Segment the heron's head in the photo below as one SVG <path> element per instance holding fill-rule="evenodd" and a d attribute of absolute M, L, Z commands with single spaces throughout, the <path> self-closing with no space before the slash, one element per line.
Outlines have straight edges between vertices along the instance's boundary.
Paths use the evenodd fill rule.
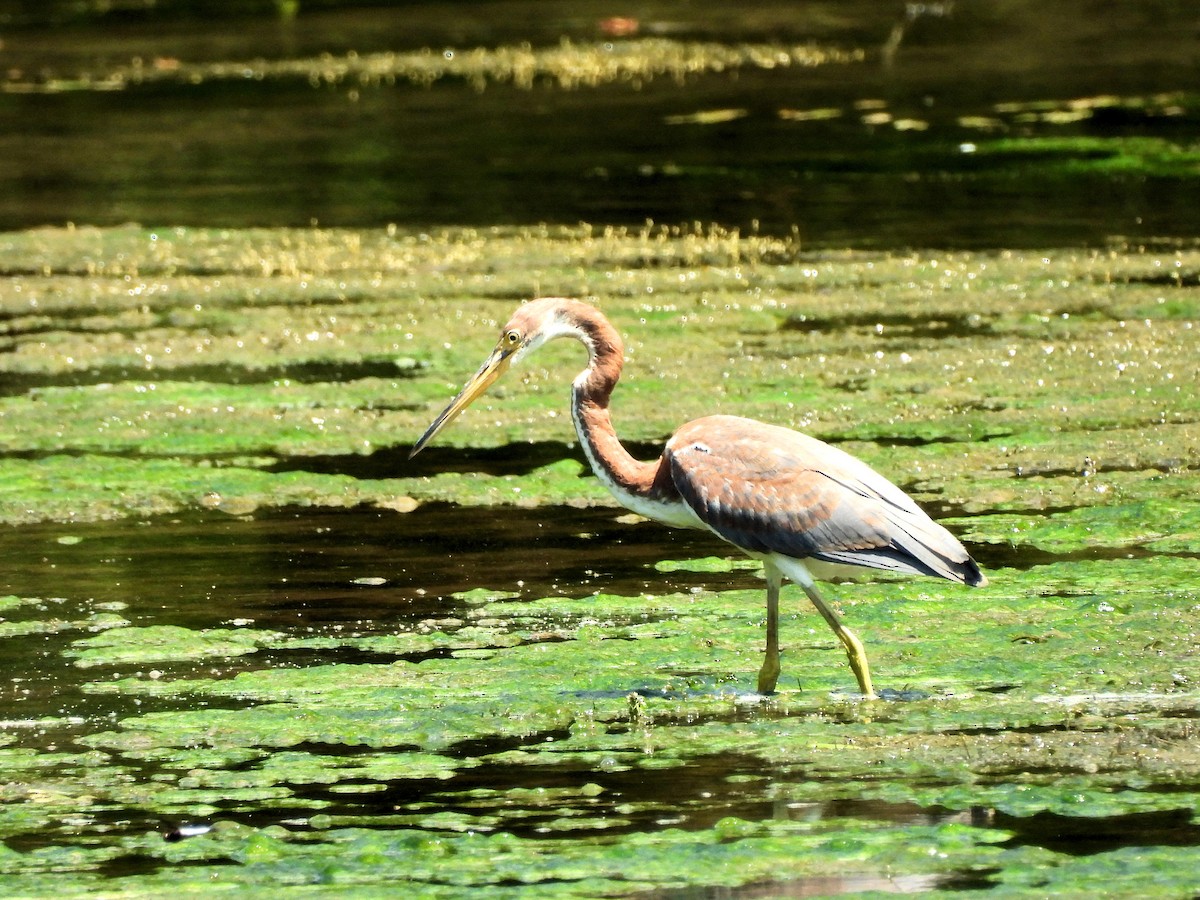
<path fill-rule="evenodd" d="M 472 376 L 449 404 L 436 418 L 410 451 L 409 458 L 413 457 L 431 440 L 495 382 L 512 365 L 547 341 L 558 337 L 579 335 L 578 328 L 571 320 L 571 309 L 578 302 L 559 298 L 543 298 L 521 305 L 501 331 L 499 341 L 476 373 Z"/>

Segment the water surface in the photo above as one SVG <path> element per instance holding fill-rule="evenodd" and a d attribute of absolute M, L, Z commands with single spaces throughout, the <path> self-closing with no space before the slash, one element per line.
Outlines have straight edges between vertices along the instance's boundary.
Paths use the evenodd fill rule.
<path fill-rule="evenodd" d="M 1114 4 L 1099 14 L 1088 4 L 928 4 L 888 7 L 862 2 L 740 5 L 737 12 L 643 5 L 627 34 L 613 35 L 613 8 L 604 4 L 436 4 L 305 14 L 291 21 L 260 19 L 136 21 L 54 31 L 13 27 L 4 35 L 8 72 L 0 98 L 0 228 L 75 222 L 94 224 L 269 226 L 492 225 L 709 221 L 785 234 L 796 228 L 807 243 L 825 246 L 1036 247 L 1196 234 L 1195 160 L 1188 150 L 1197 135 L 1193 18 L 1187 4 Z M 645 60 L 643 74 L 603 77 L 604 61 L 623 56 Z M 745 65 L 720 60 L 722 49 L 757 48 Z M 821 63 L 774 61 L 797 47 Z M 526 80 L 526 55 L 546 65 Z"/>
<path fill-rule="evenodd" d="M 5 69 L 0 88 L 0 465 L 0 878 L 13 896 L 265 894 L 406 895 L 736 897 L 918 891 L 1184 897 L 1196 894 L 1200 760 L 1196 756 L 1200 433 L 1195 334 L 1200 319 L 1194 17 L 1188 4 L 741 4 L 734 10 L 643 4 L 629 23 L 607 4 L 508 3 L 300 10 L 294 19 L 197 17 L 170 3 L 89 18 L 78 4 L 0 5 Z M 801 428 L 868 460 L 962 538 L 992 579 L 981 592 L 932 581 L 878 578 L 828 589 L 867 646 L 883 699 L 862 702 L 838 645 L 794 588 L 784 596 L 784 674 L 772 699 L 752 693 L 763 641 L 763 585 L 754 566 L 714 539 L 626 516 L 587 472 L 566 416 L 567 383 L 584 361 L 578 347 L 549 346 L 410 463 L 411 443 L 482 358 L 515 304 L 536 293 L 592 296 L 625 335 L 629 365 L 613 402 L 617 429 L 644 459 L 684 420 L 722 410 Z"/>

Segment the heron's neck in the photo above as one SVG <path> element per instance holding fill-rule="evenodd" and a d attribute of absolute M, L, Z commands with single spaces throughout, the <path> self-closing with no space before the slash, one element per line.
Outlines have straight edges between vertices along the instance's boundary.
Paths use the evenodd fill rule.
<path fill-rule="evenodd" d="M 616 435 L 609 412 L 609 401 L 620 375 L 623 362 L 623 345 L 615 329 L 603 318 L 598 317 L 587 322 L 577 335 L 589 350 L 589 366 L 573 381 L 572 416 L 577 433 L 593 470 L 623 503 L 628 495 L 638 498 L 650 497 L 655 491 L 655 480 L 659 465 L 637 460 L 630 455 Z"/>

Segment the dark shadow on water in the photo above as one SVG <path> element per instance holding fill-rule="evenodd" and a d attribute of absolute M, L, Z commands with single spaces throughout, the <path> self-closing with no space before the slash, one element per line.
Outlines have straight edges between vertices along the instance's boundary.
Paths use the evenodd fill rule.
<path fill-rule="evenodd" d="M 1181 269 L 1174 272 L 1166 272 L 1161 274 L 1151 275 L 1126 276 L 1120 279 L 1123 283 L 1167 287 L 1191 287 L 1200 285 L 1200 272 Z"/>
<path fill-rule="evenodd" d="M 563 790 L 561 800 L 548 796 L 531 800 L 531 806 L 520 815 L 506 817 L 504 830 L 520 836 L 538 837 L 570 807 L 583 807 L 591 815 L 621 820 L 605 826 L 604 834 L 632 833 L 661 827 L 657 822 L 668 809 L 677 815 L 672 827 L 705 831 L 727 816 L 755 823 L 775 819 L 857 819 L 894 824 L 934 824 L 951 820 L 970 820 L 970 815 L 942 809 L 925 809 L 912 804 L 870 800 L 788 801 L 786 783 L 767 791 L 762 776 L 768 771 L 757 758 L 728 753 L 697 757 L 685 764 L 656 771 L 652 780 L 636 763 L 641 751 L 615 751 L 606 762 L 572 761 L 532 764 L 487 760 L 487 755 L 536 746 L 542 759 L 553 758 L 553 744 L 569 737 L 569 731 L 541 733 L 499 741 L 465 742 L 454 749 L 454 755 L 470 759 L 483 758 L 483 764 L 461 770 L 449 779 L 400 779 L 381 792 L 365 792 L 357 797 L 314 784 L 293 785 L 295 790 L 333 814 L 414 809 L 476 815 L 491 802 L 486 798 L 522 789 Z M 560 837 L 587 837 L 589 829 L 565 830 Z M 587 785 L 599 786 L 581 797 L 574 791 Z"/>
<path fill-rule="evenodd" d="M 312 360 L 250 368 L 230 365 L 161 367 L 142 369 L 131 367 L 93 368 L 77 371 L 48 374 L 12 372 L 6 374 L 0 386 L 0 396 L 18 396 L 37 388 L 76 387 L 127 382 L 152 381 L 159 384 L 175 382 L 238 385 L 268 385 L 284 381 L 306 384 L 342 383 L 369 378 L 393 380 L 415 377 L 419 369 L 418 364 L 388 359 L 374 360 Z M 415 405 L 380 405 L 376 408 L 415 408 Z"/>
<path fill-rule="evenodd" d="M 433 476 L 445 472 L 472 472 L 495 476 L 504 475 L 525 475 L 537 469 L 565 460 L 574 460 L 584 467 L 580 477 L 593 478 L 584 454 L 576 442 L 548 441 L 514 442 L 494 447 L 439 447 L 436 454 L 425 452 L 409 459 L 410 445 L 380 448 L 368 454 L 343 454 L 284 458 L 267 469 L 273 472 L 301 471 L 368 479 L 421 475 Z M 882 435 L 858 435 L 843 437 L 834 435 L 822 438 L 830 445 L 852 442 L 869 442 L 884 446 L 919 446 L 961 442 L 961 438 L 950 436 L 917 437 Z M 653 460 L 661 455 L 669 435 L 658 440 L 622 442 L 631 455 L 640 460 Z M 957 509 L 947 514 L 962 515 L 968 514 Z"/>
<path fill-rule="evenodd" d="M 939 341 L 955 338 L 971 338 L 993 333 L 992 325 L 977 314 L 965 314 L 955 317 L 921 317 L 896 313 L 865 316 L 837 316 L 819 317 L 802 315 L 788 317 L 780 325 L 780 331 L 796 331 L 804 333 L 843 333 L 858 328 L 876 329 L 882 325 L 881 337 L 909 342 L 913 339 L 927 339 Z"/>
<path fill-rule="evenodd" d="M 1200 825 L 1194 821 L 1194 809 L 1185 808 L 1174 810 L 1138 813 L 1104 817 L 1072 817 L 1045 811 L 1026 817 L 1019 817 L 1000 812 L 993 813 L 995 827 L 1015 832 L 1007 844 L 1011 846 L 1036 846 L 1056 852 L 1079 856 L 1096 854 L 1133 846 L 1165 846 L 1200 847 Z"/>
<path fill-rule="evenodd" d="M 539 468 L 568 459 L 576 460 L 585 470 L 581 477 L 591 477 L 584 455 L 577 445 L 556 441 L 529 441 L 484 448 L 438 447 L 436 453 L 426 452 L 409 459 L 410 446 L 405 445 L 378 449 L 368 454 L 341 454 L 321 456 L 289 457 L 268 468 L 273 472 L 302 471 L 325 475 L 340 475 L 363 479 L 428 476 L 451 472 L 474 472 L 490 476 L 525 475 Z M 635 453 L 642 449 L 637 445 L 627 445 Z"/>

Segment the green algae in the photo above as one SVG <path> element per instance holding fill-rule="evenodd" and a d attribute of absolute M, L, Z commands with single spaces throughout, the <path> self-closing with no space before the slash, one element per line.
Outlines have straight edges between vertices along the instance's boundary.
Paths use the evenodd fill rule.
<path fill-rule="evenodd" d="M 688 857 L 690 870 L 708 883 L 736 886 L 777 878 L 798 879 L 820 870 L 832 858 L 855 856 L 863 867 L 872 855 L 883 855 L 886 867 L 917 860 L 923 872 L 933 874 L 950 868 L 948 861 L 966 843 L 959 826 L 905 828 L 907 843 L 894 847 L 875 836 L 865 836 L 850 849 L 829 837 L 786 826 L 730 841 L 671 829 L 634 843 L 586 848 L 567 841 L 528 841 L 506 835 L 463 834 L 429 838 L 402 831 L 384 832 L 347 828 L 329 831 L 321 842 L 298 840 L 283 832 L 255 833 L 236 827 L 218 829 L 187 844 L 190 866 L 163 869 L 144 881 L 150 889 L 177 890 L 204 885 L 209 891 L 239 884 L 243 889 L 285 886 L 302 891 L 349 890 L 366 883 L 361 873 L 374 869 L 380 881 L 401 882 L 417 896 L 449 896 L 452 891 L 487 887 L 496 896 L 619 896 L 631 891 L 684 886 L 688 882 L 678 874 L 678 858 Z M 144 850 L 163 857 L 172 849 L 146 841 Z M 768 859 L 783 867 L 771 870 Z"/>
<path fill-rule="evenodd" d="M 1193 777 L 1195 762 L 1186 746 L 1163 739 L 1139 759 L 1120 759 L 1118 748 L 1140 729 L 1159 729 L 1164 739 L 1179 711 L 1195 710 L 1196 697 L 1178 677 L 1200 649 L 1196 635 L 1181 636 L 1198 599 L 1195 591 L 1163 596 L 1145 561 L 1127 561 L 1102 593 L 1111 603 L 1083 603 L 1068 591 L 1076 582 L 1071 566 L 1005 574 L 1006 595 L 955 621 L 945 615 L 954 602 L 897 582 L 846 586 L 847 615 L 869 642 L 877 669 L 893 683 L 925 692 L 927 699 L 873 709 L 838 699 L 845 676 L 842 655 L 808 610 L 794 610 L 785 617 L 786 665 L 796 672 L 771 703 L 744 705 L 761 637 L 761 593 L 736 591 L 715 596 L 675 595 L 650 604 L 616 596 L 490 604 L 474 614 L 508 621 L 513 607 L 522 607 L 514 623 L 562 622 L 556 641 L 497 646 L 484 667 L 467 655 L 388 664 L 246 671 L 229 680 L 129 678 L 119 685 L 123 696 L 174 694 L 212 701 L 232 697 L 253 702 L 241 709 L 208 709 L 127 717 L 119 731 L 94 734 L 86 743 L 109 751 L 149 746 L 290 747 L 309 741 L 443 751 L 469 741 L 494 741 L 557 734 L 548 757 L 617 752 L 685 761 L 701 746 L 707 754 L 761 755 L 775 767 L 807 764 L 809 773 L 828 767 L 830 781 L 875 769 L 886 759 L 910 776 L 973 782 L 1025 766 L 1028 753 L 1041 757 L 1055 744 L 1072 747 L 1073 766 L 1148 780 Z M 1127 642 L 1097 662 L 1095 646 L 1116 620 Z M 469 693 L 447 696 L 442 685 L 470 681 Z M 815 747 L 838 747 L 836 758 L 814 760 Z M 963 729 L 983 730 L 991 737 L 964 743 Z M 531 746 L 524 757 L 538 766 L 547 763 Z M 921 757 L 906 757 L 911 742 L 925 748 Z M 644 698 L 634 711 L 628 700 L 631 690 Z M 542 691 L 522 690 L 530 682 L 548 686 Z M 779 729 L 795 730 L 789 740 L 779 740 Z"/>
<path fill-rule="evenodd" d="M 525 91 L 549 82 L 567 91 L 615 83 L 638 86 L 659 77 L 681 81 L 709 73 L 735 73 L 744 69 L 804 68 L 861 63 L 867 54 L 862 50 L 844 50 L 812 44 L 752 43 L 731 44 L 656 38 L 617 41 L 576 43 L 566 39 L 553 46 L 514 45 L 417 51 L 335 55 L 327 53 L 313 58 L 195 63 L 173 60 L 171 65 L 148 66 L 139 58 L 131 64 L 81 76 L 44 77 L 35 82 L 8 78 L 0 83 L 0 90 L 16 93 L 31 92 L 58 93 L 83 90 L 123 90 L 163 82 L 196 85 L 209 82 L 256 80 L 298 80 L 318 86 L 344 85 L 352 89 L 405 82 L 426 88 L 442 80 L 465 81 L 481 92 L 489 85 L 509 84 Z"/>
<path fill-rule="evenodd" d="M 638 890 L 820 891 L 987 887 L 996 892 L 1193 894 L 1200 761 L 1195 753 L 1200 590 L 1195 574 L 1199 410 L 1194 348 L 1199 257 L 1193 247 L 980 254 L 808 253 L 795 242 L 711 228 L 527 229 L 440 233 L 46 229 L 0 240 L 5 392 L 0 399 L 0 517 L 9 524 L 139 518 L 170 536 L 174 517 L 204 512 L 270 528 L 274 511 L 375 506 L 396 519 L 445 501 L 474 545 L 521 507 L 532 507 L 586 575 L 558 574 L 558 592 L 533 593 L 480 569 L 413 615 L 372 622 L 351 604 L 331 612 L 328 587 L 387 591 L 406 562 L 401 538 L 364 563 L 344 558 L 308 600 L 338 625 L 173 617 L 171 594 L 89 601 L 96 586 L 27 590 L 0 599 L 3 661 L 33 670 L 12 683 L 13 708 L 0 723 L 0 867 L 9 893 L 79 895 L 112 891 L 116 873 L 127 896 L 198 892 L 368 894 L 387 882 L 417 896 L 621 896 Z M 796 426 L 846 447 L 899 481 L 968 542 L 989 573 L 988 589 L 876 576 L 828 592 L 866 644 L 884 699 L 866 704 L 855 695 L 841 648 L 795 588 L 785 590 L 781 690 L 769 699 L 752 693 L 763 641 L 764 587 L 752 562 L 720 556 L 720 545 L 671 545 L 617 590 L 600 575 L 630 548 L 557 523 L 574 507 L 612 505 L 572 448 L 565 385 L 583 362 L 577 347 L 550 347 L 411 465 L 406 449 L 485 353 L 514 303 L 533 292 L 594 295 L 627 337 L 628 372 L 613 400 L 617 427 L 646 455 L 682 420 L 722 409 Z M 83 551 L 101 531 L 47 525 L 55 554 Z M 212 555 L 204 577 L 221 593 L 223 557 Z M 168 841 L 175 825 L 200 822 L 211 831 Z M 652 528 L 627 518 L 622 540 L 633 542 Z M 27 567 L 53 582 L 51 552 Z M 1080 854 L 1061 835 L 1095 841 Z M 397 610 L 415 597 L 397 587 Z"/>
<path fill-rule="evenodd" d="M 125 627 L 109 630 L 93 637 L 78 640 L 66 654 L 75 659 L 75 665 L 84 668 L 106 665 L 139 664 L 220 657 L 225 658 L 251 653 L 277 634 L 253 629 L 208 629 L 198 632 L 176 626 L 157 625 L 145 627 Z"/>
<path fill-rule="evenodd" d="M 1182 499 L 1153 497 L 1138 502 L 1087 506 L 1034 518 L 1027 515 L 995 515 L 982 517 L 968 526 L 967 538 L 1002 541 L 1013 546 L 1027 546 L 1057 554 L 1067 554 L 1090 548 L 1142 547 L 1162 553 L 1200 553 L 1200 509 Z M 992 537 L 982 536 L 985 529 Z"/>
<path fill-rule="evenodd" d="M 619 430 L 634 441 L 657 442 L 687 418 L 722 410 L 794 425 L 847 446 L 916 490 L 953 504 L 1019 508 L 1105 503 L 1104 486 L 1120 487 L 1124 503 L 1153 498 L 1190 480 L 1198 415 L 1191 347 L 1198 304 L 1187 279 L 1200 265 L 1193 250 L 972 254 L 805 254 L 795 242 L 719 229 L 648 227 L 641 230 L 583 228 L 470 232 L 210 232 L 181 229 L 46 230 L 5 236 L 0 264 L 22 272 L 0 282 L 10 344 L 3 365 L 21 389 L 0 398 L 4 478 L 0 514 L 6 521 L 83 520 L 214 506 L 235 511 L 290 504 L 336 505 L 441 500 L 474 504 L 608 502 L 603 491 L 568 461 L 547 461 L 536 475 L 445 473 L 423 458 L 420 469 L 369 464 L 405 447 L 488 347 L 515 300 L 536 293 L 595 294 L 627 338 L 629 367 L 613 404 Z M 499 447 L 522 441 L 569 443 L 563 385 L 581 361 L 576 347 L 553 347 L 443 438 L 441 446 Z M 88 327 L 47 329 L 25 315 L 60 317 L 83 305 Z M 373 476 L 347 478 L 303 464 L 318 457 Z M 70 500 L 52 486 L 70 478 Z"/>
<path fill-rule="evenodd" d="M 159 860 L 139 882 L 147 892 L 210 877 L 248 891 L 279 877 L 294 884 L 367 885 L 393 869 L 405 884 L 451 889 L 542 886 L 549 896 L 594 896 L 699 884 L 732 886 L 833 877 L 931 879 L 979 874 L 1000 890 L 1038 883 L 1135 885 L 1144 859 L 1176 860 L 1179 847 L 1143 848 L 1133 863 L 1119 846 L 1081 858 L 1019 836 L 1047 815 L 1057 823 L 1177 814 L 1199 803 L 1193 723 L 1200 701 L 1184 675 L 1200 650 L 1193 622 L 1200 593 L 1182 586 L 1188 561 L 1145 558 L 995 571 L 992 596 L 972 592 L 969 616 L 953 593 L 895 579 L 837 587 L 846 615 L 868 642 L 880 680 L 904 687 L 910 698 L 864 704 L 847 692 L 843 655 L 814 615 L 790 591 L 783 625 L 786 677 L 769 702 L 749 693 L 761 638 L 762 590 L 528 600 L 472 595 L 457 625 L 424 636 L 440 648 L 492 645 L 486 663 L 462 653 L 367 664 L 249 668 L 229 679 L 151 674 L 92 682 L 93 695 L 179 699 L 172 711 L 128 712 L 76 739 L 89 752 L 43 756 L 16 748 L 0 753 L 0 773 L 31 786 L 2 793 L 8 801 L 37 796 L 39 814 L 0 817 L 6 835 L 92 825 L 103 809 L 143 810 L 168 820 L 217 819 L 216 830 L 176 845 L 150 834 L 76 846 L 68 852 L 11 854 L 0 862 L 21 883 L 35 885 L 39 869 L 70 870 L 84 887 L 122 855 Z M 464 841 L 486 837 L 504 875 L 491 874 Z M 265 829 L 234 824 L 240 813 L 254 810 L 290 823 Z M 275 653 L 299 642 L 265 632 L 252 653 Z M 1188 888 L 1192 875 L 1181 872 L 1156 882 L 1167 895 Z M 939 810 L 938 824 L 908 822 L 898 810 Z M 151 763 L 154 783 L 118 777 Z M 127 660 L 118 653 L 89 671 L 119 670 Z M 664 790 L 631 793 L 652 772 Z M 346 636 L 338 641 L 380 649 L 377 638 Z M 549 622 L 557 627 L 552 641 L 528 640 Z M 677 852 L 697 861 L 684 874 L 671 861 Z M 984 825 L 962 817 L 981 807 L 992 811 Z M 389 798 L 386 813 L 370 812 L 374 796 Z M 774 816 L 743 818 L 749 809 L 776 810 Z M 86 766 L 88 787 L 70 789 Z"/>
<path fill-rule="evenodd" d="M 1039 171 L 1054 170 L 1071 173 L 1135 174 L 1144 177 L 1191 176 L 1200 164 L 1200 152 L 1196 148 L 1160 138 L 1140 137 L 1099 138 L 1083 136 L 1069 137 L 1026 137 L 982 142 L 975 151 L 985 155 L 993 155 L 1017 165 L 1035 163 Z"/>
<path fill-rule="evenodd" d="M 67 618 L 43 614 L 67 605 L 64 598 L 9 597 L 0 597 L 0 639 L 25 637 L 71 631 L 102 632 L 107 629 L 123 627 L 130 624 L 128 620 L 108 610 L 92 610 L 84 618 Z"/>

